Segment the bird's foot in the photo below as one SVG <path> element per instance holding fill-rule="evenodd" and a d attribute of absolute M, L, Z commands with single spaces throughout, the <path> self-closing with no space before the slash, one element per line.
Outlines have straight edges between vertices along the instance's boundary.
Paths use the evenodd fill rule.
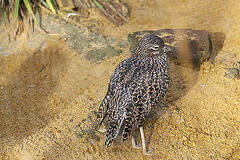
<path fill-rule="evenodd" d="M 133 136 L 132 137 L 132 144 L 133 148 L 142 148 L 142 144 L 136 144 L 136 143 Z"/>
<path fill-rule="evenodd" d="M 155 149 L 153 148 L 149 150 L 145 152 L 144 151 L 144 155 L 154 156 L 156 154 L 151 154 L 151 152 Z"/>
<path fill-rule="evenodd" d="M 142 148 L 142 144 L 136 144 L 132 146 L 134 147 L 132 148 Z"/>

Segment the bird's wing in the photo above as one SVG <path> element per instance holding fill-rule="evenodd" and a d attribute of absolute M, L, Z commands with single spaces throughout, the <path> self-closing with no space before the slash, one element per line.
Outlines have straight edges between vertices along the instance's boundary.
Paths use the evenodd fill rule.
<path fill-rule="evenodd" d="M 143 108 L 138 109 L 134 99 L 139 96 L 138 95 L 142 93 L 141 89 L 146 78 L 147 74 L 146 75 L 147 70 L 144 64 L 140 65 L 139 62 L 134 59 L 129 58 L 118 66 L 114 72 L 110 82 L 109 88 L 109 92 L 111 92 L 112 97 L 109 104 L 109 108 L 107 113 L 108 115 L 108 120 L 106 137 L 105 144 L 108 146 L 110 146 L 112 142 L 117 136 L 121 130 L 121 127 L 123 127 L 123 140 L 126 140 L 128 136 L 132 131 L 132 130 L 138 122 L 139 117 L 135 117 L 139 114 L 138 112 Z"/>
<path fill-rule="evenodd" d="M 107 131 L 106 136 L 105 144 L 109 147 L 114 139 L 116 138 L 119 132 L 123 122 L 124 121 L 126 112 L 125 107 L 127 104 L 132 103 L 130 91 L 130 85 L 131 77 L 135 67 L 134 68 L 135 63 L 134 59 L 130 58 L 123 60 L 119 65 L 118 65 L 113 73 L 109 84 L 108 91 L 99 108 L 99 113 L 97 117 L 98 119 L 98 123 L 102 122 L 107 115 L 108 115 Z"/>
<path fill-rule="evenodd" d="M 122 88 L 118 88 L 116 91 L 115 95 L 113 97 L 109 106 L 108 115 L 107 131 L 106 135 L 105 144 L 109 147 L 114 139 L 118 136 L 119 132 L 121 132 L 121 128 L 124 121 L 126 117 L 126 111 L 125 106 L 132 102 L 131 97 L 129 90 L 130 89 Z"/>
<path fill-rule="evenodd" d="M 148 110 L 151 110 L 152 104 L 151 102 L 155 100 L 154 99 L 156 95 L 151 93 L 147 92 L 152 83 L 152 79 L 148 78 L 150 77 L 152 73 L 145 67 L 141 67 L 139 64 L 139 68 L 135 69 L 134 73 L 132 75 L 132 80 L 130 92 L 131 98 L 132 101 L 128 101 L 130 102 L 125 106 L 126 111 L 126 115 L 125 119 L 126 123 L 122 133 L 123 141 L 127 140 L 128 136 L 132 133 L 133 129 L 138 125 L 140 121 L 144 121 L 144 119 L 148 112 Z"/>
<path fill-rule="evenodd" d="M 131 67 L 132 63 L 131 58 L 128 58 L 119 63 L 113 73 L 109 84 L 107 93 L 103 100 L 102 101 L 99 107 L 99 112 L 97 116 L 97 125 L 100 126 L 102 122 L 106 117 L 109 113 L 109 109 L 111 109 L 115 107 L 117 107 L 120 105 L 115 106 L 117 100 L 116 96 L 122 96 L 119 92 L 120 90 L 122 94 L 124 94 L 124 88 L 122 88 L 123 84 L 125 83 L 126 79 L 129 79 L 129 75 L 131 75 Z M 115 108 L 115 109 L 119 110 L 116 108 Z M 123 91 L 121 91 L 122 89 Z"/>
<path fill-rule="evenodd" d="M 159 69 L 158 64 L 150 65 L 149 66 L 138 64 L 139 68 L 135 69 L 134 73 L 132 75 L 132 81 L 130 93 L 131 95 L 132 103 L 128 103 L 125 108 L 126 108 L 126 124 L 123 130 L 123 141 L 125 141 L 132 132 L 134 128 L 138 125 L 139 127 L 142 126 L 143 122 L 144 122 L 147 115 L 152 109 L 156 102 L 160 101 L 166 93 L 167 89 L 164 88 L 168 88 L 169 79 L 168 74 L 168 70 L 164 71 L 160 73 L 159 74 L 158 68 Z M 155 66 L 157 69 L 153 69 Z"/>

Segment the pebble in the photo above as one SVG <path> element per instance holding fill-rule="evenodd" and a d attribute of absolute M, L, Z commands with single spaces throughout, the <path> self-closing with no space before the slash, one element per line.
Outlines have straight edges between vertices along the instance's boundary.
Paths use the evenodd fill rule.
<path fill-rule="evenodd" d="M 234 78 L 239 74 L 239 70 L 235 68 L 230 68 L 226 70 L 228 71 L 224 73 L 226 74 L 224 76 L 228 78 Z"/>

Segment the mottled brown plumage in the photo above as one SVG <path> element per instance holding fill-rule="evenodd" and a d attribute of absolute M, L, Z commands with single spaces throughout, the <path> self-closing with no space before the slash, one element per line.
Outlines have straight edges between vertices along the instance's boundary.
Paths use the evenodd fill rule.
<path fill-rule="evenodd" d="M 131 57 L 126 59 L 119 63 L 114 72 L 111 78 L 106 96 L 101 103 L 99 108 L 99 112 L 97 116 L 97 124 L 100 126 L 104 118 L 108 117 L 106 139 L 105 144 L 109 147 L 118 134 L 121 133 L 124 142 L 133 131 L 135 127 L 141 127 L 143 124 L 147 115 L 152 109 L 154 105 L 158 102 L 162 100 L 166 93 L 168 89 L 169 83 L 169 65 L 167 56 L 164 50 L 164 43 L 162 39 L 156 36 L 150 35 L 146 35 L 140 40 L 132 52 Z M 119 132 L 121 128 L 124 131 Z"/>

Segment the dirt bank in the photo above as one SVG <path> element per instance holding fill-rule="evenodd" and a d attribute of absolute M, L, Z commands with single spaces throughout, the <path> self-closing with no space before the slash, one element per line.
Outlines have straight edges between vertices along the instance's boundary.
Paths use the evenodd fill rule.
<path fill-rule="evenodd" d="M 3 44 L 7 44 L 7 50 L 12 53 L 7 56 L 0 55 L 0 159 L 141 159 L 240 159 L 240 113 L 239 109 L 240 101 L 240 80 L 225 77 L 226 68 L 238 68 L 240 59 L 239 46 L 239 27 L 240 23 L 239 16 L 240 4 L 236 1 L 173 1 L 127 1 L 127 3 L 131 9 L 129 20 L 131 22 L 117 28 L 102 17 L 91 12 L 90 18 L 96 18 L 102 21 L 101 33 L 106 36 L 111 36 L 121 40 L 126 41 L 128 34 L 135 31 L 146 30 L 156 30 L 168 28 L 186 28 L 206 30 L 212 34 L 213 48 L 213 54 L 212 59 L 202 64 L 198 71 L 171 63 L 171 79 L 169 92 L 163 102 L 166 106 L 160 106 L 155 109 L 144 129 L 148 148 L 154 148 L 154 156 L 142 156 L 142 149 L 133 149 L 130 140 L 124 143 L 116 142 L 107 150 L 104 145 L 105 134 L 99 133 L 92 134 L 89 130 L 95 118 L 95 114 L 102 99 L 105 95 L 110 77 L 117 64 L 124 59 L 130 56 L 128 48 L 122 48 L 122 55 L 107 58 L 97 61 L 89 61 L 82 59 L 82 54 L 75 50 L 61 38 L 37 33 L 30 40 L 25 32 L 18 40 L 10 42 L 3 33 L 9 31 L 8 27 L 1 24 L 1 33 L 0 38 Z"/>

